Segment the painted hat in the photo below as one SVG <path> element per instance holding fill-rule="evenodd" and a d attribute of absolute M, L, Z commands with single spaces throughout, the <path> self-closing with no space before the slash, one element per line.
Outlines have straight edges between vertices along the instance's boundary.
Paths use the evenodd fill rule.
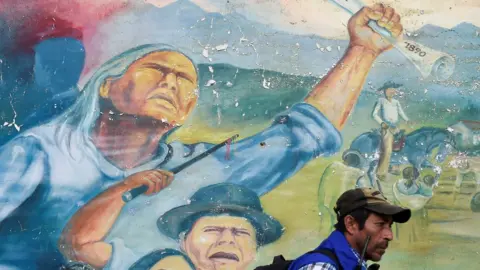
<path fill-rule="evenodd" d="M 280 238 L 283 232 L 283 227 L 278 220 L 264 213 L 258 196 L 254 191 L 242 186 L 226 183 L 220 183 L 201 188 L 191 196 L 189 204 L 174 208 L 163 214 L 157 221 L 157 226 L 161 233 L 173 239 L 179 239 L 180 233 L 189 231 L 198 219 L 205 216 L 211 216 L 226 215 L 246 218 L 256 230 L 257 245 L 261 246 L 273 242 Z"/>

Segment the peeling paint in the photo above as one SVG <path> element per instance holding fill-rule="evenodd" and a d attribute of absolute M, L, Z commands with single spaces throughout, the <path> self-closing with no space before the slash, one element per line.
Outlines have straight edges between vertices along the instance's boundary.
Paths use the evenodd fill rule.
<path fill-rule="evenodd" d="M 198 263 L 205 252 L 188 252 L 213 247 L 218 237 L 233 236 L 236 251 L 223 250 L 220 244 L 214 250 L 243 254 L 226 267 L 230 269 L 249 269 L 270 263 L 277 253 L 290 260 L 308 251 L 305 247 L 316 246 L 329 235 L 336 220 L 333 209 L 337 198 L 347 189 L 362 186 L 377 188 L 394 203 L 413 210 L 409 223 L 392 225 L 393 242 L 380 264 L 386 269 L 479 269 L 471 254 L 476 255 L 480 206 L 480 104 L 478 99 L 480 62 L 479 22 L 475 20 L 480 7 L 471 1 L 447 0 L 445 10 L 426 2 L 386 1 L 398 14 L 403 29 L 402 38 L 394 41 L 374 26 L 363 21 L 348 23 L 351 16 L 328 1 L 169 1 L 121 2 L 68 1 L 60 5 L 37 0 L 25 7 L 6 0 L 0 16 L 0 140 L 0 199 L 6 206 L 0 207 L 1 269 L 19 268 L 60 269 L 64 264 L 81 265 L 72 252 L 81 253 L 71 240 L 113 246 L 109 254 L 88 246 L 80 251 L 89 253 L 82 261 L 108 257 L 110 266 L 102 269 L 126 269 L 151 259 L 168 269 L 211 269 Z M 179 265 L 149 255 L 177 254 Z M 206 233 L 194 226 L 202 224 L 222 229 L 221 236 L 215 229 Z M 180 165 L 200 157 L 220 144 L 219 148 L 184 168 Z M 101 265 L 103 261 L 88 261 L 92 265 Z M 171 184 L 168 171 L 175 175 Z"/>

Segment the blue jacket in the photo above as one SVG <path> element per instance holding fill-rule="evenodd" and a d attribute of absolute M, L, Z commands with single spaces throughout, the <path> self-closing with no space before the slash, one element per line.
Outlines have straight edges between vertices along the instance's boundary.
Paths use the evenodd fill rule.
<path fill-rule="evenodd" d="M 358 263 L 360 256 L 355 250 L 353 250 L 342 233 L 336 230 L 331 233 L 329 237 L 323 241 L 316 249 L 324 248 L 332 250 L 336 255 L 344 270 L 354 270 Z M 297 270 L 306 265 L 314 263 L 323 262 L 329 263 L 335 265 L 334 261 L 325 255 L 318 253 L 312 253 L 308 254 L 305 254 L 293 261 L 288 270 Z M 363 262 L 363 269 L 366 269 L 366 264 L 367 263 Z"/>

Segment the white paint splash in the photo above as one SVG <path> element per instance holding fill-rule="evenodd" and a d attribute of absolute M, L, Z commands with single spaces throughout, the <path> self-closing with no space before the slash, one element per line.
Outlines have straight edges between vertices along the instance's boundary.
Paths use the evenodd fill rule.
<path fill-rule="evenodd" d="M 210 57 L 209 56 L 209 53 L 207 48 L 204 48 L 202 52 L 202 55 L 206 58 Z"/>
<path fill-rule="evenodd" d="M 226 43 L 224 44 L 218 45 L 214 48 L 218 51 L 226 51 L 229 45 Z"/>
<path fill-rule="evenodd" d="M 271 85 L 270 81 L 267 81 L 264 77 L 263 80 L 262 84 L 263 88 L 268 89 L 270 89 L 270 85 Z"/>
<path fill-rule="evenodd" d="M 17 113 L 13 105 L 13 101 L 12 103 L 13 98 L 10 94 L 10 104 L 12 109 L 14 113 L 14 116 L 11 123 L 7 122 L 4 122 L 3 126 L 12 127 L 12 126 L 19 132 L 21 128 L 21 125 L 17 125 L 16 121 L 17 115 Z"/>
<path fill-rule="evenodd" d="M 212 86 L 216 84 L 216 81 L 212 79 L 210 79 L 210 81 L 209 79 L 205 85 L 206 86 Z"/>

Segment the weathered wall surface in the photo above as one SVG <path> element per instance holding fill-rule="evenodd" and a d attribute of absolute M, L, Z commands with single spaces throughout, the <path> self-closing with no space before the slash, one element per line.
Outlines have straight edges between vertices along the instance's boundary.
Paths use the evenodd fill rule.
<path fill-rule="evenodd" d="M 268 263 L 279 253 L 290 259 L 316 247 L 333 229 L 335 201 L 342 192 L 360 185 L 380 189 L 393 203 L 413 209 L 413 217 L 408 223 L 393 225 L 394 240 L 380 264 L 386 269 L 479 269 L 478 246 L 480 219 L 480 164 L 478 154 L 480 147 L 480 26 L 478 1 L 385 1 L 383 7 L 366 0 L 367 5 L 381 13 L 379 18 L 354 9 L 355 17 L 330 1 L 216 1 L 212 0 L 178 1 L 49 1 L 38 0 L 26 2 L 5 1 L 0 4 L 0 269 L 57 269 L 70 263 L 70 270 L 85 264 L 102 269 L 249 269 Z M 383 16 L 388 23 L 379 22 L 397 39 L 395 47 L 367 25 L 368 19 L 377 20 Z"/>

